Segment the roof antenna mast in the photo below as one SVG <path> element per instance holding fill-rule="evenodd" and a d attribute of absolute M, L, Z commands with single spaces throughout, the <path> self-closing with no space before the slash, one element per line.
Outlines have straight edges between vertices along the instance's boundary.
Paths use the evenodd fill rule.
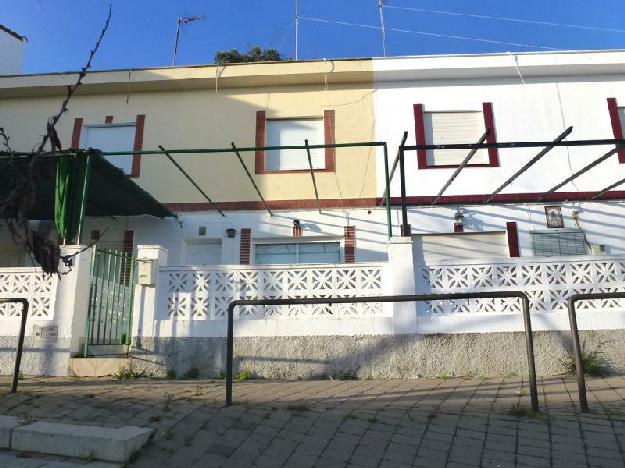
<path fill-rule="evenodd" d="M 205 14 L 200 16 L 182 17 L 178 17 L 177 22 L 175 41 L 173 52 L 172 66 L 176 66 L 176 57 L 178 49 L 179 37 L 181 26 L 206 19 Z"/>
<path fill-rule="evenodd" d="M 380 20 L 382 36 L 382 40 L 383 56 L 386 57 L 386 34 L 384 21 L 383 6 L 386 4 L 388 4 L 388 0 L 378 0 L 378 5 Z"/>
<path fill-rule="evenodd" d="M 298 52 L 299 32 L 300 17 L 299 12 L 299 0 L 295 0 L 295 60 L 298 60 L 299 56 Z"/>

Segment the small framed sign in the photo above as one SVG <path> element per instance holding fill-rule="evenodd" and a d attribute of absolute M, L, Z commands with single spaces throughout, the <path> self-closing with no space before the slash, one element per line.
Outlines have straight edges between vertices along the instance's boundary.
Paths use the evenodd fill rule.
<path fill-rule="evenodd" d="M 564 223 L 560 206 L 545 206 L 546 224 L 548 228 L 564 228 Z"/>

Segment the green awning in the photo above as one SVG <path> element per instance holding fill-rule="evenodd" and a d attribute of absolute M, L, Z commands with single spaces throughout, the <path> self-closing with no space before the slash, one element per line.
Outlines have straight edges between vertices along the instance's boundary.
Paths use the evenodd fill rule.
<path fill-rule="evenodd" d="M 93 217 L 150 215 L 159 218 L 176 217 L 174 214 L 128 177 L 118 168 L 96 153 L 92 153 L 91 160 L 90 178 L 88 182 L 86 216 Z M 34 207 L 28 215 L 30 219 L 45 220 L 54 220 L 55 185 L 56 175 L 56 163 L 59 157 L 43 156 L 38 159 L 35 169 L 36 199 Z M 5 198 L 11 185 L 9 166 L 6 153 L 2 153 L 0 157 L 0 198 Z M 25 167 L 30 161 L 30 157 L 20 157 L 13 158 L 12 164 Z M 86 152 L 79 152 L 71 157 L 86 157 Z"/>

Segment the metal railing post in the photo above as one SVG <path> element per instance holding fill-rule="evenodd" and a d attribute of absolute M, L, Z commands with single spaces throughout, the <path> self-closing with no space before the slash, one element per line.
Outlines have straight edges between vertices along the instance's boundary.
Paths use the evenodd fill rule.
<path fill-rule="evenodd" d="M 401 191 L 401 202 L 402 218 L 402 222 L 401 237 L 410 237 L 410 230 L 408 222 L 407 208 L 406 191 L 405 168 L 404 159 L 404 148 L 400 146 L 399 151 L 400 181 Z"/>
<path fill-rule="evenodd" d="M 574 352 L 574 357 L 576 365 L 576 375 L 578 387 L 578 397 L 581 412 L 589 412 L 589 409 L 587 400 L 585 378 L 583 370 L 583 363 L 576 314 L 575 305 L 578 295 L 574 295 L 568 298 L 568 308 L 569 322 L 572 336 Z"/>
<path fill-rule="evenodd" d="M 529 299 L 523 291 L 494 291 L 492 292 L 413 295 L 395 295 L 379 296 L 315 298 L 281 299 L 265 299 L 233 300 L 228 307 L 228 311 L 226 363 L 226 406 L 232 405 L 233 370 L 233 352 L 234 340 L 233 333 L 234 309 L 238 306 L 294 305 L 352 303 L 379 302 L 383 303 L 406 302 L 418 302 L 448 300 L 471 299 L 517 298 L 522 301 L 522 305 L 526 335 L 531 335 L 526 338 L 527 355 L 529 371 L 529 380 L 532 411 L 540 412 L 536 379 L 531 321 L 529 310 Z"/>
<path fill-rule="evenodd" d="M 0 298 L 0 303 L 22 303 L 22 313 L 16 353 L 12 383 L 10 393 L 15 393 L 17 392 L 23 348 L 27 318 L 29 311 L 29 302 L 23 298 Z"/>

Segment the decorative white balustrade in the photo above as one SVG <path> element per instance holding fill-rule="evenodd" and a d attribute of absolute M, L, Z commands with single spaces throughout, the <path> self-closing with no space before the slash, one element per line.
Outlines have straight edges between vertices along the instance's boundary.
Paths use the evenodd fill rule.
<path fill-rule="evenodd" d="M 26 298 L 29 302 L 29 317 L 45 320 L 52 320 L 54 313 L 54 306 L 58 280 L 55 275 L 49 276 L 45 274 L 38 268 L 1 268 L 0 273 L 0 298 Z M 0 320 L 21 318 L 22 305 L 17 303 L 0 304 Z"/>
<path fill-rule="evenodd" d="M 417 293 L 444 293 L 517 290 L 523 290 L 529 295 L 531 312 L 547 313 L 558 311 L 566 311 L 568 297 L 575 293 L 588 293 L 625 291 L 625 257 L 617 256 L 577 257 L 573 259 L 565 257 L 537 259 L 495 260 L 490 263 L 479 263 L 472 261 L 455 262 L 454 264 L 422 265 L 417 266 Z M 431 314 L 470 313 L 500 313 L 521 312 L 520 302 L 515 299 L 481 299 L 438 302 L 427 303 L 427 312 Z M 577 309 L 618 309 L 625 310 L 625 300 L 607 300 L 584 301 L 578 304 Z"/>
<path fill-rule="evenodd" d="M 229 266 L 221 267 L 166 267 L 159 270 L 165 278 L 168 289 L 167 308 L 169 317 L 199 320 L 225 320 L 229 303 L 236 299 L 328 297 L 378 296 L 383 294 L 383 264 L 365 264 L 343 265 L 317 266 L 298 265 L 288 266 L 246 267 Z M 286 306 L 257 306 L 236 308 L 239 319 L 277 319 L 322 317 L 327 318 L 354 318 L 382 316 L 384 312 L 381 303 Z"/>

